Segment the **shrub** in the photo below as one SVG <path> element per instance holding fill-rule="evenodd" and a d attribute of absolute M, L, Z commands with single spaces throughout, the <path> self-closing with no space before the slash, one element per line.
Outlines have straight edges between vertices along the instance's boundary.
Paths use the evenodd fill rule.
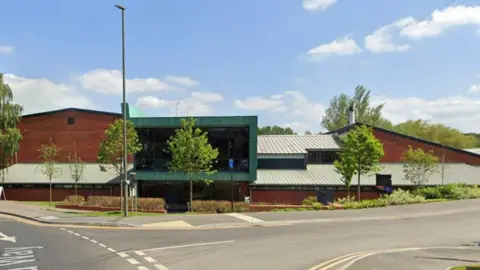
<path fill-rule="evenodd" d="M 121 198 L 113 196 L 89 196 L 86 203 L 89 206 L 96 206 L 105 207 L 120 208 Z M 161 198 L 138 198 L 137 203 L 138 201 L 138 209 L 148 211 L 156 211 L 163 210 L 165 206 L 165 201 Z M 129 208 L 133 207 L 132 206 L 132 202 L 129 197 Z"/>
<path fill-rule="evenodd" d="M 200 200 L 195 200 L 192 204 L 192 208 L 193 212 L 204 213 L 227 213 L 232 212 L 231 205 L 231 201 L 218 201 L 210 200 L 206 201 Z M 234 202 L 234 212 L 249 212 L 249 204 L 244 202 Z"/>
<path fill-rule="evenodd" d="M 427 199 L 431 200 L 432 199 L 455 199 L 453 200 L 463 199 L 480 198 L 480 189 L 476 186 L 470 186 L 463 184 L 449 184 L 447 185 L 432 187 L 427 187 L 421 188 L 415 191 L 415 195 L 416 194 L 423 196 Z"/>
<path fill-rule="evenodd" d="M 86 204 L 89 206 L 111 207 L 114 207 L 119 208 L 121 205 L 121 199 L 120 197 L 110 196 L 88 196 Z"/>
<path fill-rule="evenodd" d="M 386 195 L 380 199 L 378 200 L 382 200 L 385 201 L 385 205 L 397 205 L 410 204 L 421 203 L 426 202 L 425 197 L 415 194 L 413 194 L 408 191 L 400 189 L 395 189 L 392 194 L 388 195 Z"/>
<path fill-rule="evenodd" d="M 304 205 L 316 205 L 314 204 L 319 203 L 316 196 L 310 196 L 306 198 L 305 198 L 302 203 Z"/>
<path fill-rule="evenodd" d="M 353 196 L 347 197 L 349 196 L 342 198 L 337 198 L 337 202 L 341 204 L 342 204 L 349 201 L 353 201 L 355 200 L 355 196 Z"/>
<path fill-rule="evenodd" d="M 63 204 L 70 205 L 81 205 L 85 203 L 85 198 L 83 196 L 77 195 L 72 195 L 68 196 L 64 199 Z"/>
<path fill-rule="evenodd" d="M 139 209 L 147 211 L 157 211 L 164 210 L 165 206 L 165 201 L 161 198 L 138 198 L 138 209 Z"/>

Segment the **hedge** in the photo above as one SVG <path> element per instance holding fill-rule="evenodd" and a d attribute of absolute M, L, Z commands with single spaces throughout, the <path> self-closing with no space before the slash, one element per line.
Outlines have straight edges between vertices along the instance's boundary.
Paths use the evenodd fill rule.
<path fill-rule="evenodd" d="M 230 201 L 198 200 L 194 200 L 192 203 L 192 211 L 199 213 L 228 213 L 232 212 L 231 205 Z M 249 204 L 244 202 L 234 202 L 234 212 L 249 212 Z"/>
<path fill-rule="evenodd" d="M 63 202 L 63 204 L 68 205 L 81 205 L 98 207 L 113 208 L 120 208 L 121 198 L 113 196 L 89 196 L 86 201 L 83 196 L 74 196 L 68 196 Z M 137 201 L 138 205 L 138 209 L 149 211 L 157 211 L 164 210 L 165 206 L 165 201 L 161 198 L 138 198 Z M 129 198 L 129 204 L 131 204 L 131 200 Z"/>

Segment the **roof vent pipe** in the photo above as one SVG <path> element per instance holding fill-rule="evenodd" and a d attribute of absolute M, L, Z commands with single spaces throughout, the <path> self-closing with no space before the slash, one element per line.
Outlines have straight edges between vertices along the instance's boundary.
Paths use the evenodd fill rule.
<path fill-rule="evenodd" d="M 348 109 L 347 114 L 348 112 L 348 125 L 350 125 L 355 124 L 356 120 L 355 122 L 355 113 L 353 104 L 349 106 Z"/>

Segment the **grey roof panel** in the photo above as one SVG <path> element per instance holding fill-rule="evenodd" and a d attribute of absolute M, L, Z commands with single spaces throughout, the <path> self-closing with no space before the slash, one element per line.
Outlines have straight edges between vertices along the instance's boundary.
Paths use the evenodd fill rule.
<path fill-rule="evenodd" d="M 335 149 L 340 149 L 339 145 L 335 139 L 334 135 L 319 134 L 321 135 L 259 135 L 257 141 L 257 154 L 301 154 L 307 153 L 306 149 L 326 149 L 330 150 Z"/>
<path fill-rule="evenodd" d="M 263 170 L 259 169 L 257 172 L 257 179 L 253 185 L 312 185 L 316 186 L 329 185 L 335 186 L 344 184 L 340 175 L 335 170 L 334 165 L 308 165 L 306 170 Z M 480 168 L 461 163 L 448 163 L 444 165 L 444 184 L 455 183 L 463 183 L 480 185 Z M 392 174 L 392 184 L 395 186 L 412 186 L 412 183 L 404 179 L 403 167 L 403 163 L 386 163 L 381 165 L 382 169 L 379 174 Z M 442 185 L 441 165 L 439 165 L 438 172 L 430 178 L 428 185 Z M 376 184 L 375 175 L 365 175 L 361 177 L 361 185 L 372 186 Z M 351 185 L 355 185 L 357 181 L 355 175 Z"/>
<path fill-rule="evenodd" d="M 45 176 L 41 174 L 39 164 L 31 163 L 18 163 L 20 164 L 15 164 L 9 167 L 5 177 L 4 184 L 48 184 L 49 180 Z M 115 171 L 109 170 L 105 172 L 101 171 L 98 164 L 89 164 L 85 164 L 83 179 L 78 184 L 107 184 L 119 183 L 118 177 Z M 57 184 L 72 184 L 74 181 L 71 176 L 69 164 L 62 163 L 56 165 L 61 172 L 57 178 L 52 180 L 52 183 Z M 129 170 L 133 168 L 133 164 L 129 164 Z"/>

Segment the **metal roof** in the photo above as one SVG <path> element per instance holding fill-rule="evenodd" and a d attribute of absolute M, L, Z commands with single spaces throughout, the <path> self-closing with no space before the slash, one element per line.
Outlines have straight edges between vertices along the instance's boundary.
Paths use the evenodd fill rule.
<path fill-rule="evenodd" d="M 471 153 L 479 154 L 480 156 L 480 148 L 472 148 L 468 149 L 463 149 L 466 151 L 473 152 Z"/>
<path fill-rule="evenodd" d="M 257 139 L 257 154 L 303 154 L 308 152 L 305 150 L 323 149 L 325 150 L 340 149 L 340 147 L 333 135 L 319 134 L 321 135 L 260 135 Z"/>
<path fill-rule="evenodd" d="M 253 185 L 282 185 L 327 186 L 333 186 L 344 185 L 340 174 L 336 173 L 334 165 L 307 165 L 307 170 L 265 170 L 259 169 L 257 172 L 257 179 Z M 475 184 L 480 185 L 480 168 L 471 166 L 461 163 L 446 163 L 444 166 L 444 184 L 455 183 Z M 387 163 L 381 164 L 382 168 L 380 174 L 392 174 L 392 184 L 395 186 L 412 186 L 412 183 L 404 179 L 403 167 L 403 163 Z M 439 165 L 439 170 L 430 179 L 427 185 L 442 185 L 441 165 Z M 361 185 L 372 186 L 376 185 L 375 175 L 366 175 L 361 177 Z M 358 183 L 355 175 L 351 185 Z"/>
<path fill-rule="evenodd" d="M 20 164 L 15 164 L 9 167 L 5 177 L 4 184 L 48 184 L 49 180 L 41 174 L 40 164 L 30 163 L 18 163 Z M 101 171 L 98 164 L 85 164 L 83 178 L 78 184 L 108 184 L 119 183 L 118 177 L 115 171 L 109 170 L 105 172 Z M 69 164 L 62 163 L 56 165 L 60 172 L 58 177 L 52 180 L 52 184 L 73 184 L 74 180 L 72 179 Z M 133 168 L 132 164 L 129 165 L 129 170 Z"/>

